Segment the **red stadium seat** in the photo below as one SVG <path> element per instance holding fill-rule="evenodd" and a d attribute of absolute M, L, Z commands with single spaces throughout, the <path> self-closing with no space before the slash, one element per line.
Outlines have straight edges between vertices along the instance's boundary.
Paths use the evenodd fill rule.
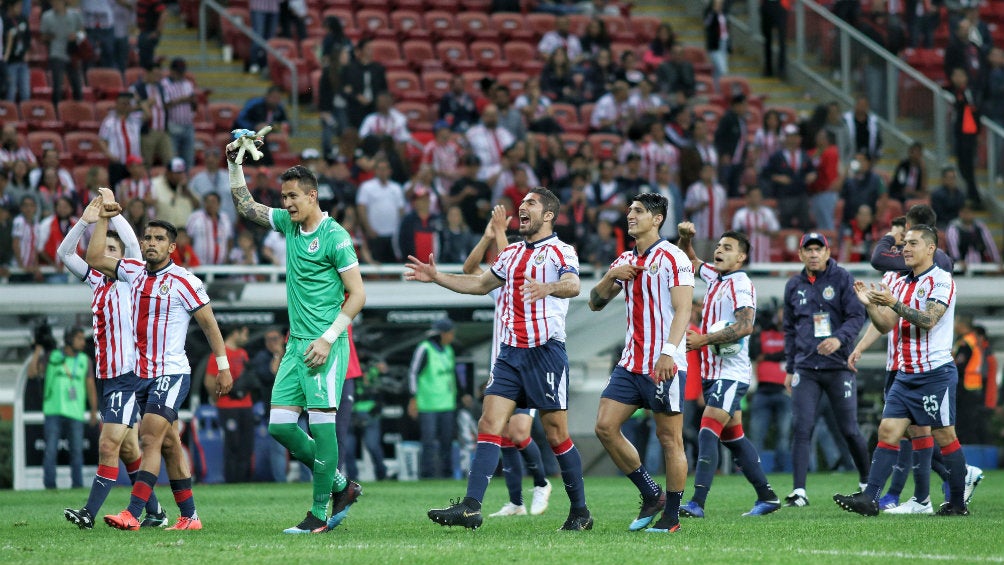
<path fill-rule="evenodd" d="M 466 92 L 467 92 L 473 96 L 480 94 L 484 94 L 481 89 L 481 83 L 489 74 L 482 71 L 475 70 L 473 71 L 467 71 L 462 73 L 461 76 L 464 82 Z"/>
<path fill-rule="evenodd" d="M 240 112 L 241 107 L 234 103 L 224 102 L 214 102 L 209 104 L 208 108 L 209 118 L 213 124 L 213 127 L 218 131 L 229 131 L 233 129 L 234 122 Z"/>
<path fill-rule="evenodd" d="M 64 100 L 59 103 L 57 108 L 60 120 L 64 123 L 64 127 L 69 131 L 78 130 L 87 130 L 96 132 L 100 126 L 100 120 L 97 118 L 94 105 L 84 101 Z"/>
<path fill-rule="evenodd" d="M 366 35 L 380 39 L 391 39 L 395 38 L 395 34 L 390 25 L 390 19 L 386 11 L 377 9 L 368 9 L 359 10 L 356 14 L 356 23 L 358 28 Z"/>
<path fill-rule="evenodd" d="M 460 40 L 464 38 L 464 33 L 457 25 L 452 13 L 441 10 L 432 10 L 424 14 L 425 27 L 433 36 L 436 40 Z"/>
<path fill-rule="evenodd" d="M 423 88 L 429 96 L 431 100 L 437 101 L 449 91 L 452 74 L 444 71 L 427 70 L 423 72 L 421 77 Z"/>
<path fill-rule="evenodd" d="M 108 158 L 101 149 L 101 144 L 98 135 L 93 132 L 70 132 L 65 134 L 64 139 L 67 151 L 69 152 L 76 163 L 82 163 L 90 165 L 108 166 Z"/>
<path fill-rule="evenodd" d="M 403 42 L 402 49 L 406 61 L 411 70 L 418 72 L 422 70 L 427 62 L 436 60 L 436 53 L 430 41 L 419 39 L 413 39 Z"/>
<path fill-rule="evenodd" d="M 409 67 L 403 58 L 397 41 L 386 39 L 375 39 L 370 44 L 374 60 L 380 62 L 388 71 L 395 70 L 405 70 Z"/>
<path fill-rule="evenodd" d="M 432 121 L 434 114 L 430 114 L 429 106 L 423 103 L 415 102 L 400 102 L 395 104 L 395 108 L 407 117 L 409 130 L 414 131 L 432 131 Z"/>
<path fill-rule="evenodd" d="M 51 100 L 52 94 L 52 89 L 49 83 L 47 72 L 42 68 L 30 68 L 30 89 L 32 98 L 42 100 Z"/>
<path fill-rule="evenodd" d="M 314 38 L 309 38 L 300 42 L 301 57 L 308 73 L 312 72 L 321 68 L 321 64 L 319 56 L 322 40 Z"/>
<path fill-rule="evenodd" d="M 428 97 L 427 93 L 422 88 L 421 83 L 416 73 L 409 71 L 387 71 L 386 76 L 389 91 L 397 101 L 407 101 L 427 103 Z"/>
<path fill-rule="evenodd" d="M 325 8 L 322 13 L 322 18 L 326 19 L 332 16 L 339 18 L 345 30 L 356 30 L 357 28 L 354 12 L 352 9 L 344 7 L 331 7 L 329 8 Z"/>
<path fill-rule="evenodd" d="M 578 150 L 582 143 L 586 142 L 586 136 L 583 134 L 566 132 L 559 135 L 567 155 L 573 155 L 578 152 Z"/>
<path fill-rule="evenodd" d="M 469 46 L 471 57 L 481 69 L 487 71 L 495 73 L 501 72 L 509 69 L 510 65 L 503 57 L 501 48 L 498 43 L 491 41 L 473 41 Z"/>
<path fill-rule="evenodd" d="M 31 151 L 39 158 L 45 150 L 54 149 L 63 156 L 66 152 L 62 134 L 51 131 L 32 131 L 27 134 L 27 143 Z"/>
<path fill-rule="evenodd" d="M 529 26 L 522 14 L 516 13 L 495 13 L 490 16 L 492 27 L 499 31 L 503 38 L 509 41 L 535 41 L 535 33 Z"/>
<path fill-rule="evenodd" d="M 115 104 L 115 100 L 101 100 L 94 103 L 95 110 L 95 114 L 98 120 L 101 121 L 114 109 Z"/>
<path fill-rule="evenodd" d="M 525 84 L 528 79 L 528 74 L 521 72 L 513 72 L 502 72 L 498 74 L 496 78 L 497 84 L 506 86 L 509 90 L 513 100 L 518 96 L 524 92 Z"/>
<path fill-rule="evenodd" d="M 470 59 L 466 45 L 459 41 L 445 40 L 436 44 L 436 51 L 438 58 L 443 62 L 446 67 L 451 69 L 458 74 L 476 69 L 477 63 Z"/>
<path fill-rule="evenodd" d="M 86 84 L 91 87 L 98 99 L 112 99 L 121 91 L 125 89 L 122 75 L 117 69 L 103 68 L 92 68 L 87 70 L 86 75 Z"/>
<path fill-rule="evenodd" d="M 587 130 L 587 125 L 582 122 L 579 117 L 578 110 L 574 105 L 563 103 L 555 103 L 550 106 L 552 115 L 566 133 L 584 134 Z"/>
<path fill-rule="evenodd" d="M 537 59 L 537 50 L 535 46 L 527 42 L 515 41 L 510 41 L 503 44 L 503 54 L 505 59 L 509 61 L 513 68 L 519 69 L 530 74 L 538 74 L 543 67 L 543 62 Z"/>
<path fill-rule="evenodd" d="M 553 14 L 541 13 L 531 13 L 524 16 L 528 25 L 534 32 L 537 38 L 539 38 L 547 32 L 555 29 L 555 17 Z"/>
<path fill-rule="evenodd" d="M 701 73 L 709 75 L 712 71 L 712 66 L 706 51 L 702 46 L 690 45 L 683 45 L 683 57 L 693 65 L 695 74 Z"/>
<path fill-rule="evenodd" d="M 456 19 L 457 25 L 465 34 L 467 38 L 473 41 L 483 40 L 486 41 L 499 41 L 500 37 L 499 31 L 493 28 L 491 22 L 486 14 L 482 12 L 463 12 L 456 15 Z"/>
<path fill-rule="evenodd" d="M 4 100 L 0 100 L 0 123 L 6 124 L 12 122 L 16 122 L 20 121 L 20 117 L 17 105 L 13 102 Z"/>
<path fill-rule="evenodd" d="M 492 5 L 492 0 L 460 0 L 461 4 L 465 10 L 472 12 L 478 12 L 487 13 Z"/>
<path fill-rule="evenodd" d="M 390 14 L 392 28 L 400 40 L 409 39 L 431 39 L 431 33 L 424 28 L 424 24 L 422 16 L 419 12 L 410 10 L 396 10 Z"/>
<path fill-rule="evenodd" d="M 622 41 L 631 42 L 636 44 L 640 42 L 638 37 L 633 34 L 626 19 L 620 16 L 604 15 L 600 17 L 605 24 L 607 33 L 613 41 Z"/>
<path fill-rule="evenodd" d="M 63 122 L 59 120 L 56 110 L 52 103 L 47 100 L 25 100 L 20 103 L 20 113 L 23 120 L 27 122 L 30 130 L 39 130 L 62 131 L 64 127 Z"/>
<path fill-rule="evenodd" d="M 592 144 L 595 155 L 599 158 L 606 158 L 616 156 L 617 150 L 622 142 L 621 136 L 615 134 L 595 133 L 589 135 L 587 139 Z"/>
<path fill-rule="evenodd" d="M 572 14 L 568 16 L 569 24 L 569 32 L 574 35 L 581 37 L 585 32 L 585 30 L 591 17 L 583 14 Z"/>
<path fill-rule="evenodd" d="M 652 16 L 632 16 L 628 21 L 630 29 L 635 35 L 638 41 L 646 43 L 651 41 L 654 37 L 658 28 L 661 23 L 658 17 Z"/>
<path fill-rule="evenodd" d="M 274 38 L 267 41 L 268 46 L 275 50 L 294 63 L 300 60 L 299 49 L 298 44 L 294 40 L 282 38 Z M 267 59 L 267 63 L 272 82 L 282 85 L 283 75 L 288 75 L 288 69 L 281 64 L 276 56 L 268 52 Z"/>

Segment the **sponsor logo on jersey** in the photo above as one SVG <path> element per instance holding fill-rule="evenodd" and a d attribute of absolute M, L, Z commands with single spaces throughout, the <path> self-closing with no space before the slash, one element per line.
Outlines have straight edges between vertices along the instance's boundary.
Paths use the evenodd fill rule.
<path fill-rule="evenodd" d="M 336 251 L 348 247 L 352 245 L 352 241 L 350 240 L 345 240 L 337 245 L 336 247 Z"/>
<path fill-rule="evenodd" d="M 316 236 L 310 243 L 307 248 L 307 252 L 310 253 L 315 253 L 319 248 L 319 240 Z"/>
<path fill-rule="evenodd" d="M 832 300 L 835 295 L 834 287 L 828 286 L 824 288 L 822 294 L 823 298 L 827 300 Z"/>

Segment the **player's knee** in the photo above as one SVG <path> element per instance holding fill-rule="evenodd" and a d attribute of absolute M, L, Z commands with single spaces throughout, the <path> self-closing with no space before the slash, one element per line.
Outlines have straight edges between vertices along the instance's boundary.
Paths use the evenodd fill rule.
<path fill-rule="evenodd" d="M 117 458 L 119 453 L 120 446 L 124 448 L 115 438 L 107 437 L 102 437 L 99 441 L 99 455 L 102 459 L 113 458 Z"/>
<path fill-rule="evenodd" d="M 603 420 L 597 420 L 594 430 L 595 434 L 601 441 L 605 443 L 613 440 L 620 435 L 620 426 L 615 422 Z"/>
<path fill-rule="evenodd" d="M 958 439 L 953 426 L 948 427 L 932 429 L 931 433 L 939 447 L 944 447 L 952 443 Z"/>
<path fill-rule="evenodd" d="M 656 434 L 659 441 L 664 450 L 668 452 L 673 451 L 678 451 L 682 453 L 683 445 L 683 437 L 679 430 L 659 429 Z"/>

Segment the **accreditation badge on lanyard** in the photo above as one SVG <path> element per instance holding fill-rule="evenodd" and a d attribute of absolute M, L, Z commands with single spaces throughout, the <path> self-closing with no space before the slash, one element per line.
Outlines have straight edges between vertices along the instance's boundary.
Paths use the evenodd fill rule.
<path fill-rule="evenodd" d="M 819 338 L 827 338 L 832 336 L 831 325 L 829 315 L 827 312 L 821 311 L 813 315 L 814 337 Z"/>

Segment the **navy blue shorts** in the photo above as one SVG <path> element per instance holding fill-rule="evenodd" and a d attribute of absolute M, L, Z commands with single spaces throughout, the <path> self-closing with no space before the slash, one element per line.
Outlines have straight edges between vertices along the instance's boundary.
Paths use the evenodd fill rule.
<path fill-rule="evenodd" d="M 139 414 L 139 405 L 136 398 L 136 391 L 140 384 L 140 379 L 131 371 L 110 379 L 95 379 L 97 394 L 101 399 L 100 412 L 102 423 L 125 425 L 131 427 L 137 421 Z"/>
<path fill-rule="evenodd" d="M 929 426 L 937 428 L 955 425 L 956 416 L 956 389 L 958 381 L 957 367 L 951 362 L 926 373 L 906 375 L 900 372 L 886 395 L 882 418 L 905 418 L 911 420 L 913 424 L 920 426 Z"/>
<path fill-rule="evenodd" d="M 514 410 L 513 416 L 518 415 L 525 415 L 534 418 L 536 415 L 537 410 L 533 408 L 518 408 Z"/>
<path fill-rule="evenodd" d="M 136 397 L 142 413 L 156 413 L 173 422 L 177 417 L 177 413 L 189 394 L 190 386 L 190 374 L 177 374 L 173 375 L 164 375 L 151 379 L 141 379 L 136 391 Z"/>
<path fill-rule="evenodd" d="M 884 385 L 883 394 L 884 398 L 887 395 L 895 380 L 898 371 L 893 371 L 891 370 L 887 372 L 886 380 Z"/>
<path fill-rule="evenodd" d="M 672 414 L 681 413 L 686 379 L 686 371 L 678 371 L 677 376 L 673 379 L 656 384 L 650 376 L 631 372 L 618 364 L 614 369 L 608 382 L 601 396 L 629 406 L 640 406 L 656 413 Z"/>
<path fill-rule="evenodd" d="M 702 384 L 704 397 L 706 406 L 717 408 L 727 412 L 730 416 L 740 409 L 740 404 L 749 387 L 749 383 L 742 383 L 738 381 L 721 379 L 705 380 Z"/>
<path fill-rule="evenodd" d="M 550 340 L 541 346 L 530 348 L 517 348 L 503 344 L 493 366 L 485 394 L 500 396 L 515 401 L 518 408 L 535 408 L 545 410 L 567 410 L 567 393 L 569 366 L 564 342 Z"/>

